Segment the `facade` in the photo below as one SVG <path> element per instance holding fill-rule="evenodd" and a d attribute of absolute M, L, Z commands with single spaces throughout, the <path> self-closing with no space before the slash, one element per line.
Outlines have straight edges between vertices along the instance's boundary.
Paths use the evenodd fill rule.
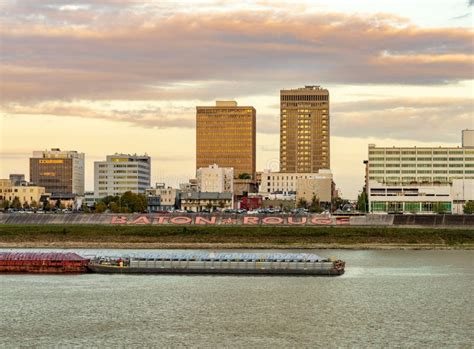
<path fill-rule="evenodd" d="M 231 209 L 233 206 L 233 197 L 232 193 L 226 192 L 222 193 L 202 192 L 195 192 L 191 191 L 182 193 L 180 203 L 182 210 L 197 212 L 208 211 L 213 211 L 225 209 Z"/>
<path fill-rule="evenodd" d="M 145 194 L 146 189 L 150 188 L 151 166 L 151 158 L 146 155 L 115 154 L 106 156 L 106 161 L 100 161 L 94 162 L 94 196 L 97 198 L 102 198 L 106 196 L 117 196 L 129 191 L 136 194 Z"/>
<path fill-rule="evenodd" d="M 76 151 L 61 151 L 58 147 L 53 149 L 44 151 L 34 151 L 33 156 L 30 160 L 30 182 L 39 186 L 45 187 L 47 192 L 55 194 L 74 194 L 83 195 L 84 191 L 84 153 L 79 153 Z"/>
<path fill-rule="evenodd" d="M 233 192 L 233 188 L 234 172 L 233 168 L 219 167 L 216 163 L 208 167 L 200 168 L 196 171 L 196 176 L 198 188 L 198 191 L 205 192 Z"/>
<path fill-rule="evenodd" d="M 25 175 L 23 174 L 11 174 L 10 173 L 9 178 L 12 183 L 12 185 L 16 186 L 27 185 L 27 181 L 25 179 Z"/>
<path fill-rule="evenodd" d="M 150 188 L 146 190 L 146 194 L 149 205 L 149 212 L 165 211 L 173 210 L 179 207 L 179 196 L 180 192 L 178 189 L 170 187 L 166 187 L 164 183 L 157 183 L 154 188 Z M 150 205 L 151 201 L 153 205 Z M 159 200 L 156 199 L 159 198 Z"/>
<path fill-rule="evenodd" d="M 237 106 L 236 101 L 217 101 L 215 106 L 196 106 L 196 169 L 203 168 L 216 164 L 221 167 L 229 167 L 234 169 L 234 176 L 237 177 L 242 174 L 247 173 L 254 179 L 256 170 L 256 109 L 250 106 Z"/>
<path fill-rule="evenodd" d="M 291 200 L 295 200 L 297 195 L 301 197 L 310 195 L 312 199 L 313 191 L 319 197 L 320 201 L 331 201 L 332 173 L 328 170 L 321 170 L 317 173 L 293 173 L 271 172 L 264 172 L 262 175 L 262 181 L 259 190 L 260 195 L 268 198 L 283 199 L 286 197 Z"/>
<path fill-rule="evenodd" d="M 465 148 L 474 148 L 474 130 L 464 129 L 466 130 L 462 130 L 462 147 Z"/>
<path fill-rule="evenodd" d="M 320 176 L 320 178 L 301 178 L 297 179 L 296 189 L 297 187 L 296 196 L 296 201 L 298 202 L 302 199 L 306 200 L 309 204 L 314 196 L 319 199 L 320 203 L 331 203 L 332 195 L 332 176 L 326 175 L 328 176 Z"/>
<path fill-rule="evenodd" d="M 443 211 L 454 212 L 454 200 L 458 206 L 470 199 L 467 190 L 462 191 L 458 188 L 467 188 L 474 179 L 474 144 L 470 145 L 469 141 L 470 131 L 466 130 L 463 133 L 463 147 L 377 147 L 371 143 L 368 149 L 368 188 L 369 208 L 370 212 L 424 212 Z"/>
<path fill-rule="evenodd" d="M 306 86 L 303 88 L 284 90 L 280 90 L 280 172 L 287 173 L 316 173 L 321 169 L 330 169 L 330 129 L 329 106 L 329 91 L 318 86 Z"/>
<path fill-rule="evenodd" d="M 16 196 L 19 199 L 22 205 L 26 202 L 29 206 L 33 202 L 40 203 L 41 198 L 46 192 L 44 187 L 37 186 L 33 185 L 20 185 L 22 186 L 13 185 L 9 179 L 0 179 L 0 201 L 4 201 L 7 200 L 11 203 Z"/>

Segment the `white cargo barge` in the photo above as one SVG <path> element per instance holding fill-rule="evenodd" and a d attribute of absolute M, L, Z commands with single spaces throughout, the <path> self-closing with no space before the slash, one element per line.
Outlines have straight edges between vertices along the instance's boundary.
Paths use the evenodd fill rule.
<path fill-rule="evenodd" d="M 340 260 L 333 260 L 312 254 L 261 253 L 162 253 L 150 256 L 123 258 L 96 258 L 91 260 L 88 267 L 91 272 L 102 273 L 135 273 L 139 274 L 154 273 L 189 274 L 252 274 L 257 275 L 261 274 L 272 275 L 310 275 L 335 276 L 344 274 L 345 262 Z"/>

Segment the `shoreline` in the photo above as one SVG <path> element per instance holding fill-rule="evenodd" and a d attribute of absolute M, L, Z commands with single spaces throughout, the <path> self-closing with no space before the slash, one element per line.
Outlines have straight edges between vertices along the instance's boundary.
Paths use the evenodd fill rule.
<path fill-rule="evenodd" d="M 272 243 L 161 243 L 153 242 L 145 243 L 141 242 L 135 243 L 109 242 L 89 242 L 67 241 L 59 241 L 57 242 L 0 242 L 0 249 L 41 249 L 45 248 L 64 249 L 185 249 L 227 250 L 234 249 L 247 249 L 251 250 L 260 249 L 285 250 L 289 249 L 308 250 L 312 250 L 316 249 L 321 250 L 467 250 L 465 251 L 474 250 L 474 244 L 449 245 L 443 244 L 412 244 L 378 243 L 343 244 L 335 243 L 309 243 L 305 244 L 297 243 L 276 244 Z"/>

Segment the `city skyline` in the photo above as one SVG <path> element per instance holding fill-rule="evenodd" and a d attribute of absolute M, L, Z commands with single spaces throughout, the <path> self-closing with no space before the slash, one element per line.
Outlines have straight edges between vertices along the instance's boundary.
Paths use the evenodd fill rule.
<path fill-rule="evenodd" d="M 319 84 L 331 92 L 331 169 L 344 197 L 355 198 L 364 183 L 364 161 L 369 142 L 384 146 L 458 146 L 459 130 L 474 127 L 472 119 L 473 100 L 471 8 L 468 1 L 400 3 L 387 1 L 373 9 L 368 1 L 340 2 L 280 2 L 274 5 L 263 2 L 229 2 L 224 5 L 211 1 L 192 4 L 187 2 L 171 3 L 145 2 L 140 7 L 136 2 L 123 0 L 103 4 L 87 1 L 65 5 L 59 1 L 31 2 L 2 2 L 2 45 L 0 174 L 3 179 L 10 173 L 28 173 L 28 158 L 33 150 L 54 148 L 71 149 L 86 153 L 86 189 L 93 189 L 93 163 L 114 152 L 149 154 L 152 159 L 152 182 L 165 182 L 174 186 L 195 176 L 195 105 L 211 105 L 216 100 L 237 100 L 240 105 L 253 105 L 257 111 L 257 171 L 269 168 L 276 170 L 279 162 L 279 90 Z M 429 16 L 422 9 L 430 6 Z"/>

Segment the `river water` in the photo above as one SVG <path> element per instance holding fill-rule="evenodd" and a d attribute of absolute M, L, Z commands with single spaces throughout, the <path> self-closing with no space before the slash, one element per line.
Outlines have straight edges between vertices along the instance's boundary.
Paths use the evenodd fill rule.
<path fill-rule="evenodd" d="M 201 347 L 331 347 L 456 348 L 472 348 L 474 344 L 474 251 L 362 251 L 328 250 L 324 251 L 311 251 L 323 256 L 334 256 L 346 260 L 346 274 L 339 277 L 223 276 L 121 275 L 84 274 L 80 275 L 0 275 L 0 347 Z M 96 254 L 94 250 L 74 250 L 84 254 Z"/>

